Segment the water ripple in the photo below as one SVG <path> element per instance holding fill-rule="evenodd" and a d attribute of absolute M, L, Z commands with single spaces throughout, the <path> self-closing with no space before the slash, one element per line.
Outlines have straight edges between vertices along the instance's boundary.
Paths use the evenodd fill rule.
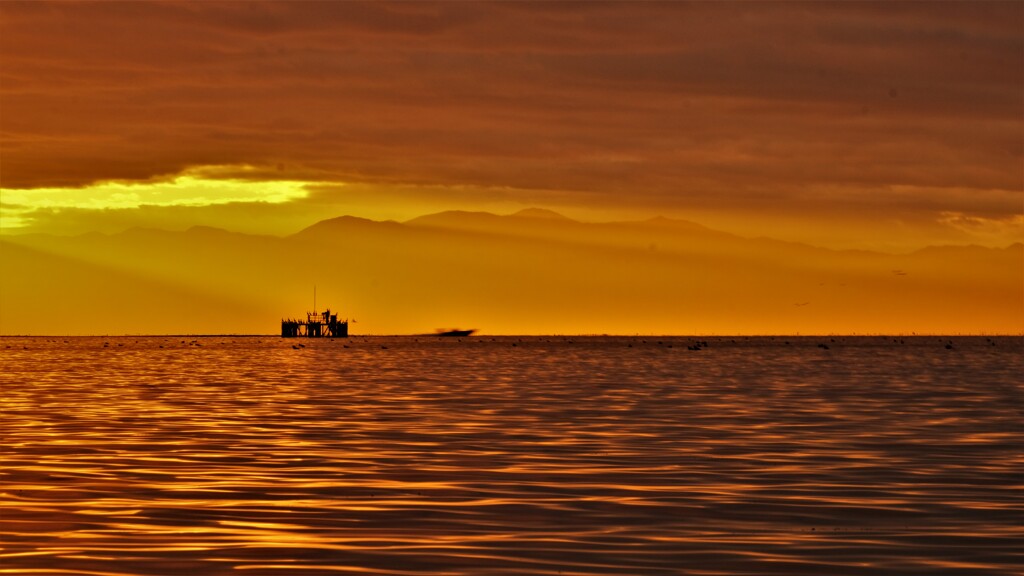
<path fill-rule="evenodd" d="M 501 575 L 696 574 L 1011 574 L 1021 573 L 1024 389 L 1024 343 L 1021 338 L 958 338 L 952 350 L 939 338 L 852 338 L 820 339 L 744 338 L 711 340 L 700 352 L 686 349 L 693 340 L 625 338 L 356 338 L 345 341 L 305 341 L 299 350 L 279 338 L 0 338 L 0 574 L 124 576 L 150 574 L 397 574 Z"/>

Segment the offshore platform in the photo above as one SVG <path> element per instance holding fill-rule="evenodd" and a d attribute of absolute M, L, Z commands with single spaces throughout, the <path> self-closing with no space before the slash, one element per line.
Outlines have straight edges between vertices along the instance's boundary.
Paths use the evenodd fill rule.
<path fill-rule="evenodd" d="M 348 337 L 348 320 L 339 320 L 337 314 L 332 314 L 329 308 L 322 312 L 316 312 L 316 296 L 314 287 L 314 304 L 312 312 L 307 312 L 305 321 L 290 318 L 281 320 L 281 338 L 301 337 L 320 338 L 329 338 Z"/>

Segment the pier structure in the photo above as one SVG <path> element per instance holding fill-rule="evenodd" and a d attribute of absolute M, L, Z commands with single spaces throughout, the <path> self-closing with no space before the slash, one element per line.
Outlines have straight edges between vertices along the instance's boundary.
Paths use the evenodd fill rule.
<path fill-rule="evenodd" d="M 321 312 L 307 312 L 305 322 L 298 319 L 281 319 L 281 338 L 301 337 L 318 338 L 329 338 L 348 337 L 348 320 L 338 320 L 337 314 L 333 314 L 328 310 Z"/>

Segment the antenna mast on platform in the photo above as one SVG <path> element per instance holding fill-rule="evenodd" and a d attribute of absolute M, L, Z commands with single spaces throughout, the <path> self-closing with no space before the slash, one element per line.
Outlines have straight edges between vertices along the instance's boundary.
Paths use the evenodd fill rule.
<path fill-rule="evenodd" d="M 313 311 L 314 315 L 317 311 L 316 304 L 316 285 L 314 285 L 314 302 Z"/>

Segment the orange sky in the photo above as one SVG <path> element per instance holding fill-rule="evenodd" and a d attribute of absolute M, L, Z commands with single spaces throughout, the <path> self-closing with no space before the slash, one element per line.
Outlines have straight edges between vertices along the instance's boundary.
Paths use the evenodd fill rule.
<path fill-rule="evenodd" d="M 582 216 L 623 214 L 692 216 L 734 231 L 794 235 L 819 243 L 856 244 L 859 236 L 903 246 L 969 240 L 1001 244 L 1021 234 L 1024 145 L 1024 5 L 1016 2 L 866 3 L 366 3 L 75 3 L 3 2 L 0 6 L 3 187 L 82 186 L 103 179 L 147 181 L 205 165 L 251 165 L 262 172 L 246 176 L 325 183 L 296 211 L 392 217 L 411 217 L 434 209 L 547 205 Z M 231 211 L 221 209 L 223 226 L 232 227 Z M 41 214 L 51 231 L 62 225 Z M 262 216 L 272 228 L 274 211 Z"/>
<path fill-rule="evenodd" d="M 181 231 L 198 224 L 246 233 L 291 234 L 322 219 L 343 215 L 402 220 L 451 208 L 508 213 L 529 206 L 548 207 L 582 221 L 636 220 L 661 215 L 690 220 L 746 237 L 764 236 L 828 247 L 907 253 L 931 245 L 972 243 L 999 249 L 1024 240 L 1024 8 L 1021 2 L 699 2 L 530 2 L 372 3 L 346 2 L 2 2 L 0 11 L 0 233 L 115 233 L 137 226 Z"/>

